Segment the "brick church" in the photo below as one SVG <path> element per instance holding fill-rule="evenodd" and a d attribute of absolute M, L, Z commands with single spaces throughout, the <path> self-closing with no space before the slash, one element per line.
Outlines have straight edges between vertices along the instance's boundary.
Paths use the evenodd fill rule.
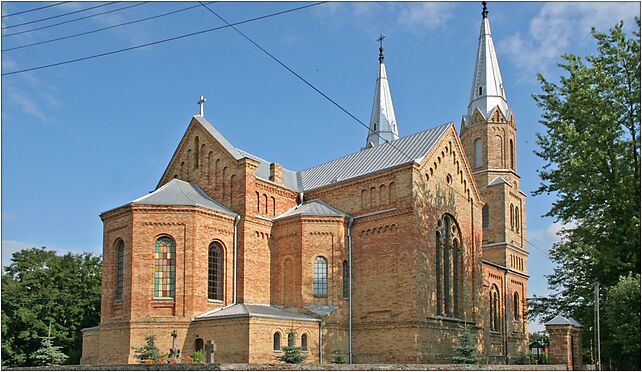
<path fill-rule="evenodd" d="M 500 364 L 526 351 L 528 338 L 525 305 L 527 285 L 525 234 L 525 198 L 516 169 L 516 123 L 507 101 L 491 34 L 487 10 L 484 4 L 470 101 L 458 132 L 453 122 L 403 137 L 399 136 L 381 47 L 369 133 L 362 149 L 309 169 L 294 171 L 233 146 L 203 114 L 203 98 L 200 113 L 192 118 L 155 191 L 100 215 L 104 224 L 101 320 L 98 326 L 83 330 L 82 364 L 136 363 L 133 348 L 143 346 L 147 335 L 156 335 L 156 344 L 165 354 L 172 345 L 172 331 L 176 331 L 175 345 L 187 356 L 212 341 L 216 345 L 215 362 L 274 363 L 286 344 L 303 347 L 307 363 L 329 363 L 338 352 L 354 363 L 448 363 L 465 326 L 476 336 L 479 352 L 487 361 Z"/>

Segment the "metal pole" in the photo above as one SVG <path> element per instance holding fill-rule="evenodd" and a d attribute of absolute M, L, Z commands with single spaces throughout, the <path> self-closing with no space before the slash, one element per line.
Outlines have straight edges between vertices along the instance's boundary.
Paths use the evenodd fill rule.
<path fill-rule="evenodd" d="M 595 283 L 595 319 L 597 331 L 597 370 L 600 371 L 602 370 L 602 357 L 600 347 L 600 283 Z"/>
<path fill-rule="evenodd" d="M 349 327 L 348 332 L 349 333 L 348 338 L 349 343 L 348 346 L 348 363 L 351 364 L 353 363 L 352 336 L 352 269 L 353 265 L 352 260 L 352 240 L 351 229 L 355 219 L 350 218 L 348 225 L 348 272 L 349 276 L 348 280 L 349 282 L 348 288 L 349 308 L 348 323 Z"/>

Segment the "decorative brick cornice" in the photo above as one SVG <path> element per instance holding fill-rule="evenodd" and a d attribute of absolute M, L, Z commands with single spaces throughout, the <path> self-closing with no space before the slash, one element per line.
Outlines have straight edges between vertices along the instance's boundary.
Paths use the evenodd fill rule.
<path fill-rule="evenodd" d="M 108 233 L 111 233 L 119 230 L 124 229 L 128 227 L 128 225 L 120 225 L 109 229 L 104 232 Z"/>
<path fill-rule="evenodd" d="M 397 224 L 393 223 L 394 224 L 387 224 L 372 228 L 364 229 L 361 230 L 359 236 L 361 237 L 373 234 L 381 234 L 395 231 L 398 229 Z"/>

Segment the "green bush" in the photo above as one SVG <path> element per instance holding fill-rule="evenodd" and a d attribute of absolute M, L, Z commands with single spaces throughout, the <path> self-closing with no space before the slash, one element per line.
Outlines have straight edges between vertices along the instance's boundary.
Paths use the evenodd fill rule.
<path fill-rule="evenodd" d="M 480 362 L 480 358 L 478 354 L 475 337 L 474 336 L 467 325 L 466 325 L 463 330 L 459 336 L 459 345 L 454 348 L 457 355 L 456 355 L 450 359 L 454 362 L 452 363 L 463 364 L 477 364 Z"/>
<path fill-rule="evenodd" d="M 284 363 L 293 364 L 302 364 L 306 357 L 301 347 L 291 346 L 284 346 L 282 349 L 282 353 L 277 359 Z"/>
<path fill-rule="evenodd" d="M 197 350 L 191 355 L 193 360 L 193 363 L 204 363 L 204 352 L 201 350 Z"/>
<path fill-rule="evenodd" d="M 155 336 L 149 335 L 145 337 L 146 344 L 139 348 L 134 348 L 134 357 L 141 363 L 158 362 L 160 359 L 160 353 L 159 349 L 155 346 Z"/>
<path fill-rule="evenodd" d="M 331 353 L 332 357 L 331 363 L 334 364 L 344 364 L 346 363 L 346 359 L 344 353 L 338 348 Z"/>

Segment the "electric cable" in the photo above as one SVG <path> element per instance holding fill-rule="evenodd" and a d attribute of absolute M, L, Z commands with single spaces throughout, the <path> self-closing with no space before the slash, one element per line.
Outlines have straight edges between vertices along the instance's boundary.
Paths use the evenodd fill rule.
<path fill-rule="evenodd" d="M 101 57 L 111 55 L 155 45 L 160 44 L 214 31 L 227 28 L 232 26 L 225 25 L 181 35 L 152 42 L 141 44 L 126 48 L 111 51 L 92 55 L 73 59 L 25 69 L 2 73 L 2 76 L 7 76 L 11 75 L 63 65 Z M 322 1 L 293 8 L 256 17 L 233 23 L 232 25 L 238 25 L 269 18 L 297 11 L 323 4 Z"/>
<path fill-rule="evenodd" d="M 121 23 L 92 30 L 88 31 L 55 38 L 33 43 L 21 45 L 9 48 L 3 49 L 2 48 L 2 52 L 10 51 L 49 43 L 68 39 L 104 31 L 110 29 L 142 22 L 175 14 L 188 10 L 195 8 L 200 7 L 201 4 L 183 8 L 169 12 L 156 15 L 136 20 Z M 215 3 L 218 1 L 213 1 L 206 3 L 209 4 Z"/>
<path fill-rule="evenodd" d="M 43 21 L 57 18 L 86 11 L 106 6 L 111 5 L 115 3 L 117 3 L 117 1 L 113 1 L 115 2 L 110 2 L 103 4 L 87 8 L 78 10 L 57 15 L 43 18 L 22 23 L 3 27 L 0 29 L 7 29 L 25 25 L 42 22 Z"/>
<path fill-rule="evenodd" d="M 21 31 L 8 34 L 2 35 L 2 37 L 7 37 L 17 35 L 49 28 L 82 20 L 99 16 L 139 6 L 148 3 L 146 2 L 142 2 L 137 4 L 125 6 L 120 8 L 118 8 L 103 12 L 68 20 L 57 23 L 39 27 Z"/>
<path fill-rule="evenodd" d="M 44 6 L 18 12 L 4 15 L 0 16 L 3 18 L 18 15 L 27 13 L 39 10 L 48 8 L 53 7 L 67 3 L 69 2 L 67 1 L 62 1 L 64 2 L 60 2 Z"/>

